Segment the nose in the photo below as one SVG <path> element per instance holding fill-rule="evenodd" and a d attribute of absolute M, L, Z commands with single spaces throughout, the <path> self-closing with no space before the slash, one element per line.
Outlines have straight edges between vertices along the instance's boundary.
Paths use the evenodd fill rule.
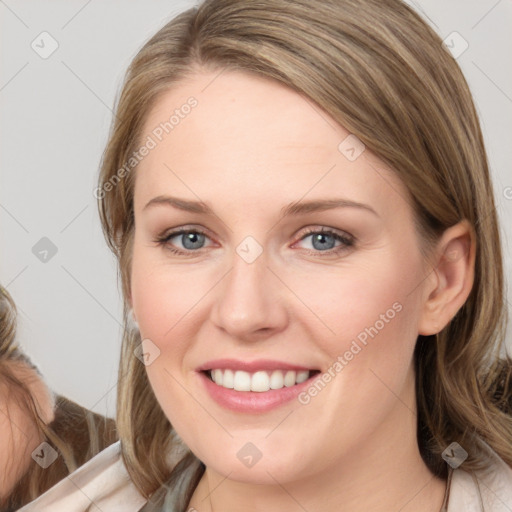
<path fill-rule="evenodd" d="M 211 318 L 214 324 L 234 338 L 246 341 L 255 341 L 272 336 L 286 328 L 288 321 L 288 314 L 285 301 L 286 289 L 274 271 L 269 268 L 269 262 L 265 251 L 253 261 L 249 262 L 235 252 L 232 261 L 232 267 L 217 286 L 211 313 Z"/>

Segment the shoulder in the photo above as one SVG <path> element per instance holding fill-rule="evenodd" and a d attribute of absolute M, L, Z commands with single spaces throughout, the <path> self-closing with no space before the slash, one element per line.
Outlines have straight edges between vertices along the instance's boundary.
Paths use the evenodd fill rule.
<path fill-rule="evenodd" d="M 101 510 L 105 512 L 136 512 L 146 503 L 146 499 L 141 495 L 131 481 L 122 460 L 120 450 L 120 443 L 117 442 L 108 447 L 31 503 L 22 508 L 18 512 L 85 512 L 91 510 Z"/>
<path fill-rule="evenodd" d="M 485 445 L 491 462 L 490 469 L 471 472 L 465 471 L 459 468 L 453 471 L 448 504 L 448 512 L 458 512 L 462 510 L 469 512 L 510 512 L 512 508 L 512 470 L 489 446 Z"/>

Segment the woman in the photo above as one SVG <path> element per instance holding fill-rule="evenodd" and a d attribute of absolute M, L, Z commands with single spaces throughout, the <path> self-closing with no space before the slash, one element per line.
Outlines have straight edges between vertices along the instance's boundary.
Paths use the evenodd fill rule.
<path fill-rule="evenodd" d="M 460 70 L 435 33 L 409 7 L 397 0 L 249 1 L 209 0 L 175 18 L 145 44 L 129 68 L 103 161 L 97 195 L 107 242 L 118 258 L 123 286 L 126 323 L 118 387 L 118 426 L 122 444 L 100 455 L 76 473 L 80 491 L 61 484 L 23 510 L 224 511 L 237 510 L 391 510 L 414 511 L 505 510 L 512 507 L 511 360 L 500 359 L 506 315 L 500 240 L 485 150 L 470 92 Z M 90 502 L 76 502 L 83 491 Z"/>
<path fill-rule="evenodd" d="M 33 500 L 116 440 L 117 435 L 114 421 L 88 411 L 71 401 L 50 391 L 37 369 L 21 350 L 16 341 L 16 309 L 12 298 L 4 288 L 0 287 L 0 508 L 4 512 L 16 510 Z"/>

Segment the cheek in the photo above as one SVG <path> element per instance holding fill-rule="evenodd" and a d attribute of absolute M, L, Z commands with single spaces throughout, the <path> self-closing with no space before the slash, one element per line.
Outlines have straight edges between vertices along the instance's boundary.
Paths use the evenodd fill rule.
<path fill-rule="evenodd" d="M 314 278 L 294 272 L 289 274 L 286 279 L 298 297 L 302 298 L 308 309 L 296 310 L 295 321 L 302 324 L 304 328 L 311 330 L 317 343 L 321 343 L 325 352 L 333 359 L 350 349 L 355 341 L 363 348 L 370 346 L 370 341 L 379 340 L 379 344 L 374 343 L 376 350 L 384 346 L 389 350 L 415 340 L 420 308 L 418 296 L 414 291 L 422 276 L 421 260 L 410 255 L 406 258 L 390 252 L 376 258 L 368 258 L 362 265 L 332 269 L 316 272 Z"/>
<path fill-rule="evenodd" d="M 41 435 L 37 427 L 25 410 L 23 410 L 14 402 L 9 403 L 3 400 L 4 397 L 0 397 L 0 449 L 0 502 L 3 497 L 7 497 L 19 480 L 28 469 L 32 461 L 31 452 L 38 446 L 42 439 Z M 7 391 L 0 388 L 0 394 L 7 395 Z M 16 424 L 16 428 L 12 427 Z"/>
<path fill-rule="evenodd" d="M 198 326 L 193 306 L 199 299 L 201 291 L 194 286 L 192 276 L 168 268 L 160 261 L 155 261 L 147 251 L 139 250 L 135 247 L 132 261 L 131 286 L 133 309 L 140 329 L 141 339 L 151 341 L 149 350 L 152 355 L 152 362 L 145 367 L 149 381 L 154 393 L 164 412 L 175 428 L 181 431 L 187 427 L 193 419 L 193 410 L 190 406 L 190 396 L 186 391 L 190 383 L 185 381 L 181 371 L 194 336 L 193 332 Z"/>
<path fill-rule="evenodd" d="M 327 395 L 333 393 L 343 415 L 358 411 L 357 404 L 366 403 L 376 413 L 391 405 L 383 399 L 387 397 L 393 402 L 404 386 L 410 369 L 417 335 L 417 328 L 420 311 L 419 291 L 413 292 L 422 276 L 421 260 L 410 255 L 404 256 L 391 254 L 361 268 L 344 271 L 336 279 L 330 274 L 316 275 L 314 287 L 300 288 L 298 280 L 294 289 L 304 294 L 308 290 L 308 305 L 319 317 L 302 324 L 310 327 L 318 348 L 328 356 L 327 370 L 324 374 L 328 389 Z M 305 402 L 316 397 L 304 395 Z M 310 390 L 316 396 L 317 391 Z M 322 399 L 315 402 L 320 405 Z"/>
<path fill-rule="evenodd" d="M 204 279 L 199 279 L 197 275 L 182 271 L 178 268 L 169 268 L 161 258 L 157 260 L 149 251 L 139 248 L 135 245 L 132 263 L 131 284 L 131 292 L 133 308 L 140 330 L 143 339 L 150 338 L 161 350 L 163 341 L 173 349 L 179 349 L 183 337 L 176 334 L 191 326 L 192 308 L 206 292 L 207 284 Z"/>

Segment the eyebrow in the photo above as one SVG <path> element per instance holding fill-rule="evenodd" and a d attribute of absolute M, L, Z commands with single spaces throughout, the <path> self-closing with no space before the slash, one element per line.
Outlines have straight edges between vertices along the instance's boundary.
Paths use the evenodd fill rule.
<path fill-rule="evenodd" d="M 342 198 L 327 199 L 306 201 L 297 201 L 283 207 L 280 212 L 282 218 L 292 216 L 338 208 L 344 208 L 348 207 L 362 209 L 367 211 L 379 217 L 376 211 L 367 204 L 362 203 Z M 170 196 L 157 196 L 149 201 L 142 210 L 159 205 L 167 205 L 188 212 L 209 215 L 214 215 L 213 210 L 205 203 L 201 201 L 193 201 Z"/>

